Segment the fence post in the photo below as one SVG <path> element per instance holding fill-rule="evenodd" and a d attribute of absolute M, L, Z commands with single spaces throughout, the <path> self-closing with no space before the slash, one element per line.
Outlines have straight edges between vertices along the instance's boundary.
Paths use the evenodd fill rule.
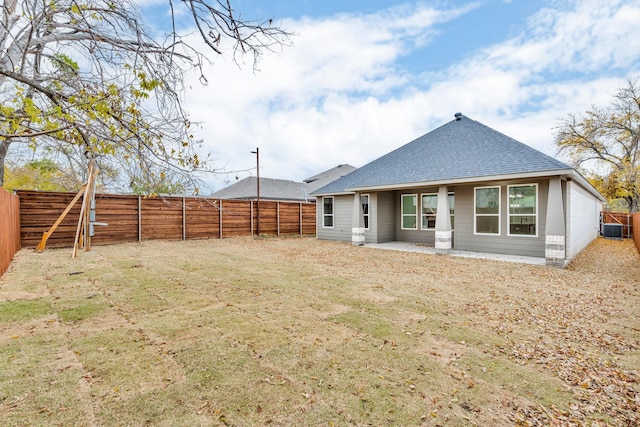
<path fill-rule="evenodd" d="M 253 200 L 250 200 L 250 236 L 253 237 L 254 224 L 253 211 Z"/>
<path fill-rule="evenodd" d="M 276 202 L 276 206 L 277 224 L 277 236 L 280 237 L 280 201 Z"/>
<path fill-rule="evenodd" d="M 186 210 L 185 197 L 182 197 L 182 241 L 186 240 Z"/>
<path fill-rule="evenodd" d="M 219 199 L 220 204 L 219 215 L 219 238 L 222 239 L 223 237 L 223 217 L 222 213 L 223 207 L 222 199 Z"/>
<path fill-rule="evenodd" d="M 142 242 L 142 225 L 141 220 L 142 222 L 141 200 L 141 196 L 138 196 L 138 242 Z"/>
<path fill-rule="evenodd" d="M 303 209 L 301 201 L 299 204 L 299 225 L 300 235 L 302 238 L 303 234 Z"/>

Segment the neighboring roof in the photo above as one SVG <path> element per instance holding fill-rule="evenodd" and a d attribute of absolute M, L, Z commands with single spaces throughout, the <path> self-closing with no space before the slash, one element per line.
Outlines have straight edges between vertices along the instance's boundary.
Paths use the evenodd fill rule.
<path fill-rule="evenodd" d="M 277 200 L 314 201 L 315 197 L 308 196 L 311 192 L 357 169 L 350 165 L 342 164 L 316 175 L 301 182 L 286 180 L 267 178 L 260 178 L 260 198 L 266 200 Z M 257 178 L 252 176 L 241 180 L 212 194 L 211 197 L 221 199 L 255 199 L 257 192 Z"/>
<path fill-rule="evenodd" d="M 456 119 L 369 163 L 349 174 L 315 191 L 312 195 L 335 194 L 377 189 L 390 189 L 405 186 L 416 186 L 464 182 L 503 177 L 530 176 L 542 176 L 556 174 L 568 174 L 580 179 L 601 197 L 584 179 L 568 165 L 528 146 L 489 127 L 457 113 Z"/>
<path fill-rule="evenodd" d="M 260 178 L 260 198 L 267 200 L 297 200 L 304 201 L 306 196 L 305 191 L 305 184 L 303 183 L 285 180 L 266 178 Z M 257 178 L 252 175 L 235 183 L 212 194 L 211 197 L 221 199 L 255 199 L 257 192 Z"/>
<path fill-rule="evenodd" d="M 303 182 L 307 184 L 306 189 L 310 193 L 356 170 L 354 166 L 347 164 L 340 164 L 340 165 L 309 178 L 305 179 Z"/>

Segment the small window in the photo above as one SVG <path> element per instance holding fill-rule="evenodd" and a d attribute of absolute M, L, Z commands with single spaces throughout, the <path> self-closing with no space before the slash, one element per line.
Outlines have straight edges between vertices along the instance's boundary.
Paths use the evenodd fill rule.
<path fill-rule="evenodd" d="M 475 189 L 475 234 L 487 234 L 500 235 L 500 187 L 481 187 Z"/>
<path fill-rule="evenodd" d="M 454 209 L 455 197 L 453 193 L 448 194 L 449 209 L 450 213 L 451 229 L 454 230 Z"/>
<path fill-rule="evenodd" d="M 421 228 L 424 230 L 435 230 L 436 226 L 437 204 L 437 193 L 422 194 L 421 217 Z M 453 231 L 454 225 L 454 200 L 455 198 L 453 193 L 449 193 L 448 196 L 449 209 L 451 222 L 451 228 Z"/>
<path fill-rule="evenodd" d="M 508 186 L 509 210 L 509 224 L 508 235 L 519 236 L 537 236 L 537 183 L 528 185 Z"/>
<path fill-rule="evenodd" d="M 323 228 L 333 228 L 334 224 L 334 197 L 323 197 L 323 212 L 322 210 L 323 218 Z"/>
<path fill-rule="evenodd" d="M 364 226 L 367 231 L 369 228 L 369 194 L 365 194 L 361 195 L 361 201 L 363 212 L 363 214 Z"/>
<path fill-rule="evenodd" d="M 417 229 L 417 194 L 403 194 L 401 197 L 401 205 L 402 219 L 401 228 L 404 229 L 414 230 Z"/>

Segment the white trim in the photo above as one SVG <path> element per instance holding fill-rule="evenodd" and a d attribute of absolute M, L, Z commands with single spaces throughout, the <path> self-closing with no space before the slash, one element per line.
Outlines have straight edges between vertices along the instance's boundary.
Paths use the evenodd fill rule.
<path fill-rule="evenodd" d="M 474 235 L 495 236 L 501 236 L 501 208 L 502 202 L 501 197 L 501 190 L 502 186 L 498 185 L 488 186 L 474 187 L 474 202 L 473 206 L 474 212 Z M 496 188 L 499 190 L 498 201 L 498 214 L 477 214 L 477 202 L 476 198 L 478 189 L 488 189 L 491 188 Z M 477 216 L 488 217 L 498 217 L 498 233 L 483 233 L 477 232 Z"/>
<path fill-rule="evenodd" d="M 514 237 L 531 237 L 535 238 L 538 237 L 539 221 L 538 209 L 539 205 L 539 189 L 537 183 L 530 183 L 528 184 L 515 184 L 507 186 L 507 236 Z M 511 204 L 509 200 L 510 193 L 509 192 L 510 188 L 515 187 L 526 187 L 529 186 L 535 186 L 535 213 L 533 214 L 511 214 L 510 212 Z M 511 219 L 512 215 L 515 217 L 518 216 L 535 216 L 535 234 L 511 234 L 510 231 Z"/>
<path fill-rule="evenodd" d="M 334 196 L 323 196 L 322 199 L 322 228 L 334 228 L 335 224 L 335 201 Z M 331 199 L 332 211 L 333 212 L 329 214 L 325 214 L 324 209 L 325 211 L 325 200 L 328 200 Z M 326 226 L 325 223 L 325 217 L 331 217 L 332 219 L 332 225 L 330 226 Z"/>
<path fill-rule="evenodd" d="M 418 217 L 419 209 L 417 193 L 409 193 L 400 195 L 401 201 L 401 230 L 418 230 Z M 404 196 L 411 196 L 415 197 L 415 207 L 416 211 L 415 213 L 416 227 L 412 228 L 404 228 L 404 217 L 406 216 L 408 217 L 412 215 L 408 214 L 404 214 Z"/>

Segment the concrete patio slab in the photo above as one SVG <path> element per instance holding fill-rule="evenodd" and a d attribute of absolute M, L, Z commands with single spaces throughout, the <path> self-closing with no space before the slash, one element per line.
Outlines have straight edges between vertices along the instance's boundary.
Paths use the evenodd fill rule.
<path fill-rule="evenodd" d="M 500 261 L 538 265 L 545 265 L 545 258 L 539 257 L 533 257 L 513 255 L 485 253 L 466 251 L 452 250 L 446 255 L 461 257 L 485 259 Z M 384 243 L 367 243 L 363 246 L 367 247 L 388 250 L 423 253 L 436 255 L 435 247 L 429 245 L 417 243 L 395 241 Z"/>

